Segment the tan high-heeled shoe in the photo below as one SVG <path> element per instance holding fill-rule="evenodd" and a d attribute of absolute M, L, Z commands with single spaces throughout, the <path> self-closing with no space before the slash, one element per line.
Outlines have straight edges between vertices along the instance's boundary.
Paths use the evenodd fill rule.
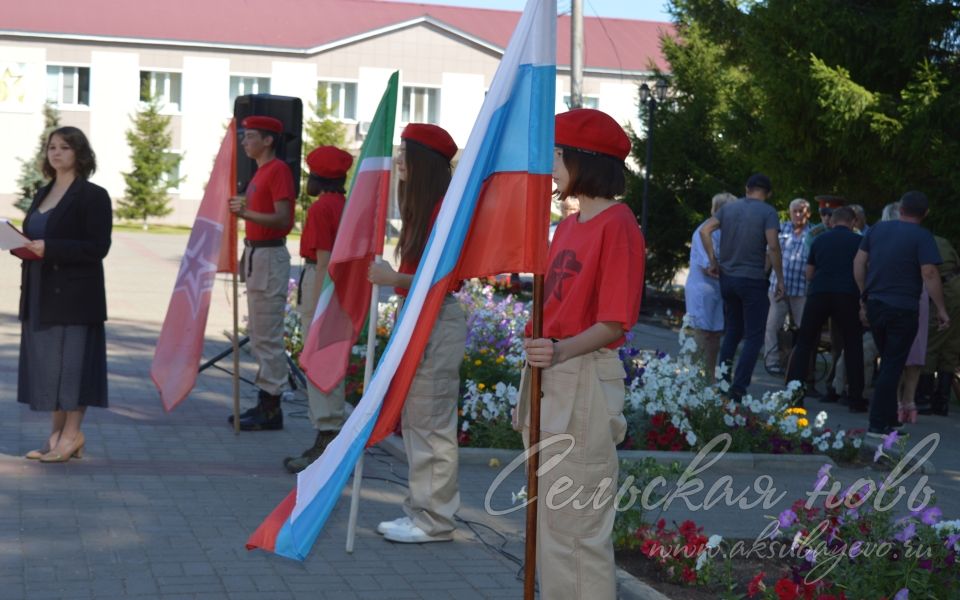
<path fill-rule="evenodd" d="M 82 431 L 74 441 L 73 445 L 62 451 L 56 451 L 52 450 L 39 458 L 40 462 L 47 463 L 67 462 L 72 458 L 82 459 L 85 445 L 85 439 Z"/>
<path fill-rule="evenodd" d="M 25 456 L 26 459 L 34 460 L 38 460 L 44 455 L 51 451 L 51 443 L 49 438 L 46 443 L 39 449 L 32 450 L 28 452 Z M 56 437 L 59 438 L 59 431 Z"/>

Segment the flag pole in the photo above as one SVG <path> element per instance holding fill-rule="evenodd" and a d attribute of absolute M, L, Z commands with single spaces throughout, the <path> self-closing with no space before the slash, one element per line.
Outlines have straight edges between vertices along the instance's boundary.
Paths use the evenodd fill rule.
<path fill-rule="evenodd" d="M 528 448 L 530 452 L 527 462 L 527 499 L 524 574 L 524 600 L 534 600 L 536 580 L 536 548 L 538 505 L 538 484 L 540 429 L 541 387 L 542 368 L 532 367 L 530 374 L 531 381 L 530 400 L 530 418 L 528 430 Z M 532 316 L 533 322 L 533 339 L 542 337 L 544 279 L 543 274 L 535 274 L 534 282 Z"/>
<path fill-rule="evenodd" d="M 240 386 L 239 371 L 240 367 L 239 348 L 239 310 L 238 301 L 239 297 L 238 282 L 238 272 L 240 268 L 237 264 L 237 243 L 238 217 L 234 216 L 231 220 L 231 230 L 229 235 L 231 263 L 234 267 L 232 275 L 233 317 L 232 353 L 233 363 L 233 417 L 234 431 L 237 436 L 240 431 Z"/>
<path fill-rule="evenodd" d="M 376 342 L 376 327 L 378 315 L 379 285 L 373 284 L 371 290 L 368 322 L 367 343 L 363 384 L 363 389 L 366 390 L 372 375 L 375 362 Z M 355 467 L 353 478 L 346 544 L 346 553 L 353 553 L 359 504 L 359 497 L 362 480 L 364 455 L 361 453 Z M 380 256 L 376 256 L 374 260 L 378 263 L 383 261 Z"/>

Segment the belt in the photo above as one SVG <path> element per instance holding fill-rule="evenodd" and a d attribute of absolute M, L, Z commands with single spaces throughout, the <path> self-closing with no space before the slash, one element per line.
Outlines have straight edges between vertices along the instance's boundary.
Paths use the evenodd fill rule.
<path fill-rule="evenodd" d="M 316 265 L 317 263 L 318 262 L 314 259 L 305 258 L 303 259 L 305 263 L 305 264 Z"/>
<path fill-rule="evenodd" d="M 960 271 L 954 271 L 941 277 L 943 284 L 947 283 L 960 276 Z"/>
<path fill-rule="evenodd" d="M 286 238 L 278 238 L 280 239 L 262 240 L 256 240 L 244 239 L 244 244 L 246 247 L 253 248 L 281 247 L 286 245 Z"/>

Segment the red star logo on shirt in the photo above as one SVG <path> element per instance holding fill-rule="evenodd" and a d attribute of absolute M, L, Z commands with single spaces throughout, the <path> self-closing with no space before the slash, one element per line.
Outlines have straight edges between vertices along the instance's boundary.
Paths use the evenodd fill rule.
<path fill-rule="evenodd" d="M 545 284 L 545 294 L 548 298 L 552 293 L 558 301 L 562 300 L 564 295 L 563 282 L 568 279 L 574 277 L 581 272 L 583 265 L 577 260 L 575 251 L 567 249 L 560 252 L 554 260 L 548 272 Z"/>

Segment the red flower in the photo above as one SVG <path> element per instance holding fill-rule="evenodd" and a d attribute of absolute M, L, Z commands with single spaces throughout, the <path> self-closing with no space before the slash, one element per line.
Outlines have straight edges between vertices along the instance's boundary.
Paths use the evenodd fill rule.
<path fill-rule="evenodd" d="M 786 578 L 782 578 L 775 586 L 774 590 L 779 600 L 796 600 L 799 596 L 799 590 L 797 584 Z"/>
<path fill-rule="evenodd" d="M 682 573 L 682 577 L 683 581 L 689 584 L 692 584 L 696 582 L 696 572 L 688 566 L 684 566 Z"/>
<path fill-rule="evenodd" d="M 748 598 L 753 598 L 757 594 L 765 591 L 766 587 L 763 582 L 764 572 L 760 572 L 748 583 L 747 590 L 747 594 Z"/>

